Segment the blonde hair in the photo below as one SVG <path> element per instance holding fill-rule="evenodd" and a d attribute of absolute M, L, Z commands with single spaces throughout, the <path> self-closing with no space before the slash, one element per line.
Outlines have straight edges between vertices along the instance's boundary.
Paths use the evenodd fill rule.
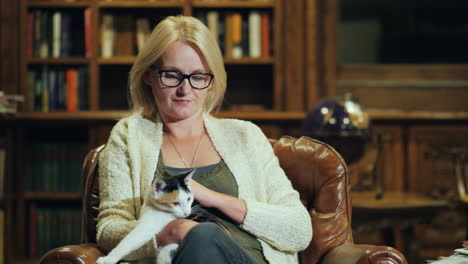
<path fill-rule="evenodd" d="M 170 16 L 161 21 L 155 28 L 146 41 L 144 46 L 138 55 L 131 69 L 129 81 L 130 91 L 130 103 L 133 111 L 141 111 L 145 115 L 152 115 L 158 112 L 157 106 L 154 100 L 151 87 L 143 81 L 143 76 L 152 64 L 159 63 L 160 58 L 170 45 L 177 41 L 184 41 L 195 46 L 202 54 L 210 70 L 215 76 L 207 94 L 204 104 L 203 111 L 209 113 L 219 106 L 223 99 L 226 88 L 226 73 L 220 48 L 214 36 L 204 24 L 194 17 L 184 16 Z"/>

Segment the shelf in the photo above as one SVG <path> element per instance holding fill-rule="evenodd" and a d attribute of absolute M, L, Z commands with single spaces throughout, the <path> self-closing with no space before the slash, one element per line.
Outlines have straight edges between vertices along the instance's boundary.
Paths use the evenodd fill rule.
<path fill-rule="evenodd" d="M 232 58 L 225 58 L 224 60 L 225 64 L 238 65 L 256 65 L 256 64 L 260 65 L 264 65 L 273 64 L 274 62 L 274 58 L 270 57 L 262 58 L 251 58 L 247 57 L 245 58 L 234 59 Z"/>
<path fill-rule="evenodd" d="M 26 121 L 31 120 L 47 120 L 51 121 L 56 120 L 79 121 L 98 121 L 103 120 L 114 121 L 123 118 L 130 113 L 126 111 L 81 111 L 79 112 L 21 112 L 16 114 L 18 115 L 8 118 L 20 121 L 22 120 Z M 215 116 L 225 118 L 234 118 L 250 120 L 302 120 L 305 115 L 303 112 L 280 112 L 272 111 L 250 112 L 244 112 L 240 111 L 233 112 L 226 111 L 215 114 Z"/>
<path fill-rule="evenodd" d="M 91 61 L 87 58 L 77 57 L 63 57 L 61 58 L 31 58 L 27 59 L 27 63 L 30 64 L 87 64 Z"/>
<path fill-rule="evenodd" d="M 246 57 L 244 58 L 235 59 L 231 58 L 225 58 L 224 60 L 225 64 L 230 65 L 269 65 L 274 63 L 274 58 L 270 57 L 262 58 L 252 58 Z M 135 60 L 136 57 L 132 56 L 114 56 L 116 57 L 108 58 L 99 58 L 98 60 L 98 64 L 103 65 L 122 65 L 133 64 Z"/>
<path fill-rule="evenodd" d="M 57 120 L 78 121 L 114 121 L 122 118 L 130 113 L 127 111 L 81 111 L 79 112 L 21 112 L 16 114 L 16 116 L 4 117 L 5 120 L 28 121 L 34 120 L 51 121 Z M 442 120 L 463 121 L 468 120 L 468 112 L 444 112 L 422 111 L 407 111 L 388 109 L 367 109 L 370 119 L 375 120 Z M 297 120 L 302 120 L 306 117 L 306 112 L 289 112 L 267 111 L 258 111 L 252 112 L 244 111 L 222 111 L 214 115 L 221 118 L 232 118 L 250 120 L 276 120 L 280 121 Z"/>
<path fill-rule="evenodd" d="M 28 200 L 80 200 L 81 198 L 81 193 L 79 192 L 26 192 L 23 197 Z"/>
<path fill-rule="evenodd" d="M 98 58 L 98 64 L 103 65 L 129 65 L 134 63 L 136 57 L 134 56 L 115 56 L 111 58 Z"/>
<path fill-rule="evenodd" d="M 183 8 L 184 4 L 180 1 L 164 1 L 152 0 L 149 0 L 145 1 L 102 1 L 97 3 L 98 7 L 103 8 Z"/>
<path fill-rule="evenodd" d="M 30 8 L 85 8 L 90 6 L 92 2 L 88 1 L 49 1 L 41 0 L 39 1 L 27 1 L 27 7 Z"/>
<path fill-rule="evenodd" d="M 266 0 L 262 1 L 209 1 L 196 1 L 192 2 L 192 6 L 195 8 L 273 8 L 275 5 L 275 1 L 271 0 Z"/>
<path fill-rule="evenodd" d="M 455 81 L 464 80 L 468 80 L 468 65 L 454 64 L 427 65 L 415 64 L 414 65 L 408 64 L 348 64 L 338 65 L 337 80 L 342 81 L 352 81 L 361 80 L 365 81 L 374 80 L 382 81 L 383 80 L 396 81 L 407 80 L 411 81 L 418 80 L 422 80 L 426 81 L 437 80 L 441 81 L 448 80 Z"/>

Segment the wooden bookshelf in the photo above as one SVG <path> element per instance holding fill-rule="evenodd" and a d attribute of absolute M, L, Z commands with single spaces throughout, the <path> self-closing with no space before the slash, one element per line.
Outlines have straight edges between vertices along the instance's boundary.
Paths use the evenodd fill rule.
<path fill-rule="evenodd" d="M 31 224 L 28 217 L 30 203 L 45 208 L 67 203 L 73 207 L 79 206 L 80 193 L 76 191 L 46 191 L 39 189 L 31 192 L 30 173 L 31 167 L 41 159 L 49 165 L 39 169 L 39 173 L 47 173 L 60 163 L 53 158 L 63 142 L 75 143 L 86 142 L 89 149 L 105 142 L 110 129 L 116 121 L 128 115 L 127 94 L 127 76 L 136 54 L 114 54 L 110 58 L 101 55 L 102 36 L 101 27 L 105 13 L 119 19 L 121 15 L 129 17 L 134 21 L 138 18 L 147 18 L 151 28 L 168 15 L 205 15 L 210 11 L 217 11 L 222 15 L 226 12 L 239 12 L 245 17 L 252 10 L 268 14 L 269 18 L 270 49 L 267 56 L 250 58 L 247 50 L 241 58 L 224 57 L 228 75 L 228 95 L 229 105 L 215 116 L 249 120 L 256 122 L 268 131 L 279 133 L 281 124 L 293 122 L 297 125 L 303 119 L 306 109 L 294 110 L 284 102 L 283 91 L 285 84 L 282 76 L 295 69 L 284 68 L 282 47 L 286 41 L 294 41 L 294 39 L 282 37 L 284 26 L 281 21 L 287 21 L 286 14 L 282 10 L 285 4 L 283 0 L 220 1 L 210 2 L 183 0 L 168 1 L 150 0 L 114 0 L 110 1 L 88 0 L 62 1 L 48 0 L 21 0 L 18 4 L 17 14 L 19 18 L 19 58 L 18 85 L 17 92 L 25 96 L 25 100 L 16 116 L 3 116 L 0 121 L 14 133 L 12 166 L 9 189 L 11 193 L 3 204 L 6 208 L 9 223 L 15 222 L 14 233 L 18 239 L 9 248 L 8 259 L 14 262 L 37 263 L 38 257 L 30 258 L 28 229 Z M 39 81 L 38 76 L 50 76 L 53 70 L 57 76 L 70 69 L 83 70 L 86 83 L 83 94 L 86 107 L 70 111 L 62 106 L 50 107 L 54 104 L 49 97 L 41 101 L 36 93 L 45 88 L 37 89 Z M 72 18 L 69 27 L 72 38 L 72 50 L 53 57 L 53 42 L 49 39 L 34 38 L 36 33 L 36 23 L 47 25 L 39 33 L 43 36 L 44 32 L 53 32 L 53 17 L 55 13 Z M 36 50 L 41 43 L 47 43 L 47 56 Z M 67 155 L 79 158 L 81 150 L 74 150 L 72 146 Z M 40 148 L 45 148 L 43 157 L 37 157 L 36 153 Z M 90 49 L 86 49 L 86 37 L 90 37 Z M 85 11 L 90 13 L 89 21 L 85 17 Z M 45 20 L 35 20 L 40 14 Z M 31 76 L 35 78 L 34 82 L 28 81 Z M 49 109 L 44 108 L 45 101 Z M 45 86 L 48 90 L 52 84 Z M 87 20 L 91 26 L 86 26 Z"/>

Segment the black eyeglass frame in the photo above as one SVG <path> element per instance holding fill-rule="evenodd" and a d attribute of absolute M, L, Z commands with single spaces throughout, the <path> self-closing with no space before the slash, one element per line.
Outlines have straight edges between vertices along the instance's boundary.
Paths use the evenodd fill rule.
<path fill-rule="evenodd" d="M 207 89 L 211 84 L 214 78 L 214 74 L 210 73 L 199 73 L 185 74 L 178 71 L 170 70 L 163 70 L 159 69 L 154 66 L 151 66 L 152 70 L 158 73 L 160 81 L 160 83 L 164 86 L 174 88 L 172 87 L 177 87 L 186 79 L 188 79 L 190 86 L 194 89 L 200 90 Z M 176 73 L 182 77 L 177 85 L 167 85 L 163 83 L 162 78 L 162 73 L 163 73 L 166 72 Z M 209 76 L 211 77 L 206 87 L 200 88 L 193 86 L 193 85 L 190 78 L 195 75 L 204 75 Z"/>

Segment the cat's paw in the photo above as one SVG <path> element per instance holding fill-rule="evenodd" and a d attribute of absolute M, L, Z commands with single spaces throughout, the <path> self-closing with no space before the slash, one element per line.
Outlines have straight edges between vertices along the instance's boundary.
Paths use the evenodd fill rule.
<path fill-rule="evenodd" d="M 157 259 L 157 264 L 171 264 L 175 253 L 178 247 L 178 244 L 169 244 L 169 245 L 162 247 L 158 254 Z"/>
<path fill-rule="evenodd" d="M 100 257 L 96 262 L 96 264 L 114 264 L 118 262 L 118 259 L 115 259 L 111 257 L 107 256 L 105 257 Z"/>

